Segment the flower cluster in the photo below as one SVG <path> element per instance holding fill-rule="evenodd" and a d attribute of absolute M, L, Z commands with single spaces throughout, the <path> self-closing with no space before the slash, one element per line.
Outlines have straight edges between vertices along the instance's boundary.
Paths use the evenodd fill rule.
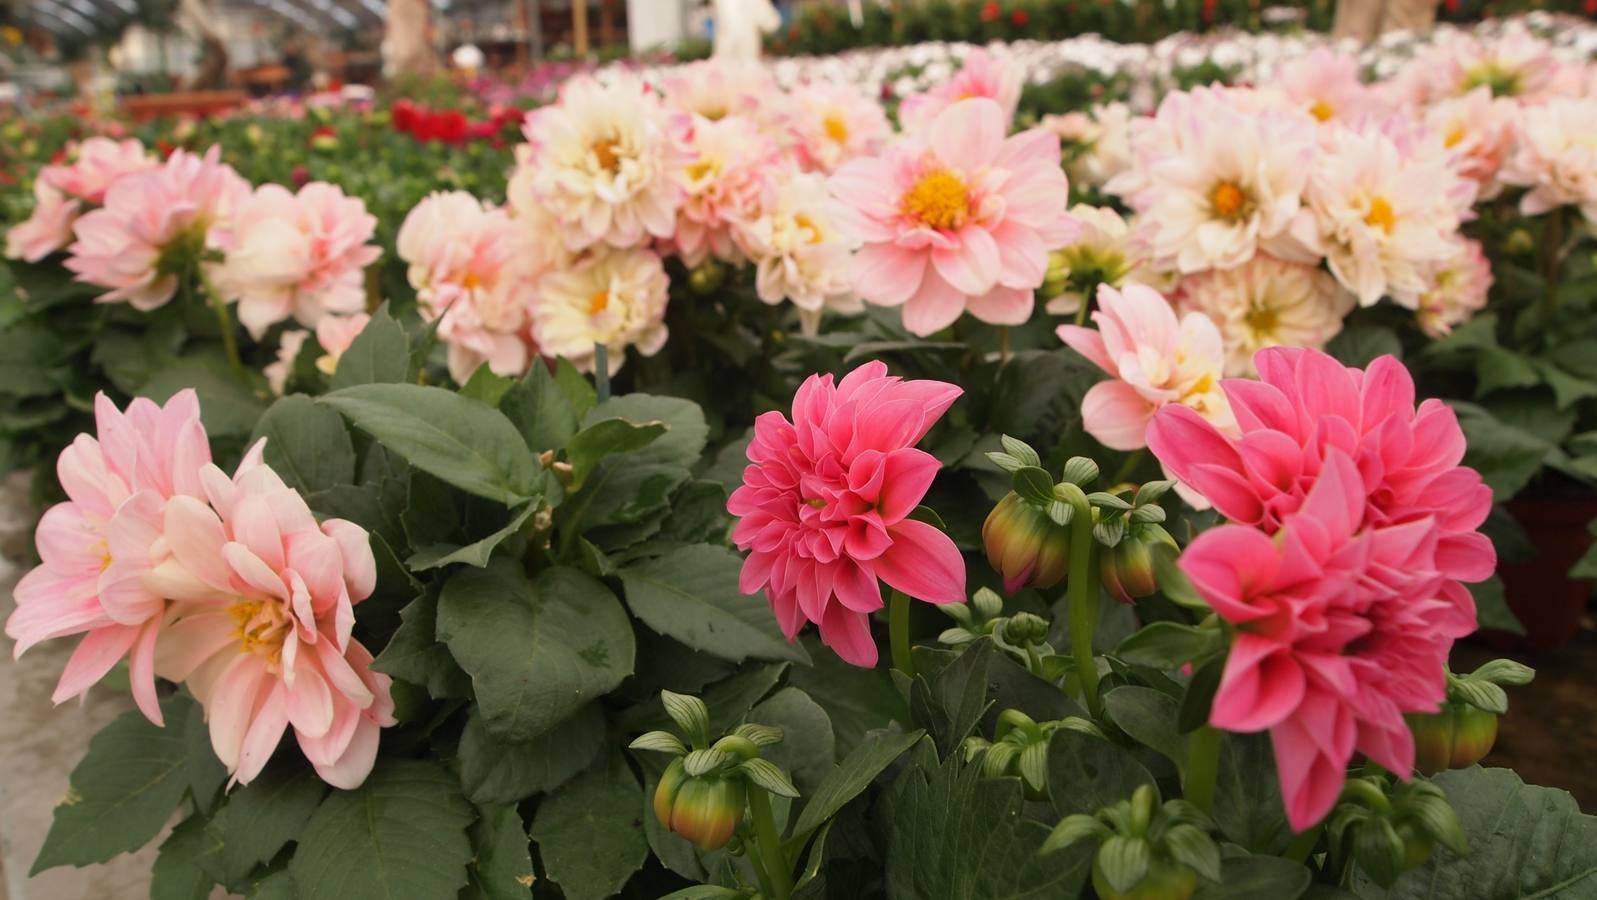
<path fill-rule="evenodd" d="M 1172 404 L 1156 414 L 1147 432 L 1148 445 L 1169 471 L 1207 498 L 1230 523 L 1199 534 L 1179 562 L 1203 599 L 1237 629 L 1210 718 L 1222 730 L 1270 732 L 1293 830 L 1303 831 L 1325 816 L 1334 805 L 1355 751 L 1405 778 L 1414 770 L 1414 743 L 1402 714 L 1436 711 L 1446 694 L 1446 659 L 1453 641 L 1476 629 L 1474 601 L 1463 583 L 1487 579 L 1497 564 L 1492 543 L 1477 530 L 1491 508 L 1491 492 L 1474 470 L 1461 466 L 1465 439 L 1451 408 L 1434 398 L 1416 405 L 1413 379 L 1397 359 L 1382 356 L 1364 370 L 1346 368 L 1320 351 L 1271 347 L 1254 358 L 1261 380 L 1227 380 L 1221 385 L 1236 421 L 1237 436 L 1228 436 L 1187 407 Z"/>
<path fill-rule="evenodd" d="M 379 729 L 394 724 L 388 677 L 371 671 L 372 655 L 352 635 L 355 605 L 373 593 L 376 566 L 364 529 L 338 518 L 318 522 L 302 497 L 261 461 L 264 443 L 256 443 L 231 477 L 213 464 L 195 392 L 184 389 L 162 406 L 138 398 L 121 412 L 102 393 L 95 401 L 97 436 L 81 435 L 60 456 L 57 472 L 68 499 L 45 512 L 35 537 L 43 563 L 26 574 L 16 588 L 16 609 L 5 623 L 18 655 L 45 639 L 83 635 L 52 697 L 57 703 L 82 694 L 126 657 L 134 700 L 150 721 L 163 725 L 155 676 L 184 683 L 205 708 L 213 748 L 237 784 L 256 778 L 289 727 L 320 776 L 332 785 L 351 789 L 364 781 L 376 758 Z"/>

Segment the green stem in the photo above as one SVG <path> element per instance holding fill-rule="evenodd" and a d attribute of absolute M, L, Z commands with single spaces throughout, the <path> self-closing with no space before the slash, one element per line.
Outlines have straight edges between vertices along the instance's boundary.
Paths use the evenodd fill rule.
<path fill-rule="evenodd" d="M 1205 725 L 1189 735 L 1187 743 L 1187 763 L 1185 775 L 1184 798 L 1207 814 L 1212 814 L 1218 774 L 1221 732 L 1210 725 Z"/>
<path fill-rule="evenodd" d="M 234 325 L 225 300 L 205 273 L 202 266 L 198 270 L 198 275 L 206 292 L 208 301 L 215 311 L 224 348 L 225 353 L 234 372 L 242 378 L 245 372 L 237 342 Z"/>
<path fill-rule="evenodd" d="M 1074 317 L 1074 324 L 1078 327 L 1085 327 L 1092 302 L 1092 297 L 1090 293 L 1084 293 Z"/>
<path fill-rule="evenodd" d="M 889 620 L 891 651 L 893 666 L 907 677 L 913 679 L 915 675 L 915 668 L 911 650 L 910 629 L 910 597 L 903 592 L 895 589 L 890 594 Z"/>
<path fill-rule="evenodd" d="M 610 375 L 608 369 L 608 346 L 601 342 L 596 342 L 594 350 L 594 369 L 596 396 L 597 402 L 602 403 L 610 399 Z"/>
<path fill-rule="evenodd" d="M 771 888 L 771 900 L 788 900 L 792 890 L 792 880 L 791 869 L 781 848 L 780 837 L 775 826 L 768 795 L 764 789 L 753 784 L 748 784 L 748 801 L 759 852 L 759 860 Z"/>
<path fill-rule="evenodd" d="M 1284 857 L 1299 863 L 1304 863 L 1317 843 L 1321 829 L 1317 826 L 1313 826 L 1302 832 L 1295 835 L 1284 852 Z"/>
<path fill-rule="evenodd" d="M 1070 526 L 1069 571 L 1067 590 L 1068 619 L 1076 673 L 1087 707 L 1095 718 L 1101 714 L 1098 692 L 1099 677 L 1093 650 L 1093 640 L 1098 610 L 1097 579 L 1093 556 L 1094 545 L 1092 508 L 1084 492 L 1074 484 L 1067 484 L 1067 499 L 1073 509 Z"/>
<path fill-rule="evenodd" d="M 1010 358 L 1010 330 L 1009 326 L 999 326 L 999 363 L 1000 367 L 1006 366 Z"/>

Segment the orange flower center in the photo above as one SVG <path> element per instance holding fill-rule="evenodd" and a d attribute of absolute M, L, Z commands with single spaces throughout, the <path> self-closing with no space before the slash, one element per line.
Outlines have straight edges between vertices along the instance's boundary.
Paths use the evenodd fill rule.
<path fill-rule="evenodd" d="M 1395 213 L 1389 201 L 1382 197 L 1376 197 L 1370 201 L 1369 208 L 1364 220 L 1366 224 L 1383 229 L 1387 234 L 1391 234 L 1395 227 L 1396 221 Z"/>
<path fill-rule="evenodd" d="M 238 642 L 241 652 L 257 654 L 273 664 L 279 662 L 283 644 L 292 631 L 293 623 L 283 604 L 273 599 L 259 600 L 238 600 L 229 606 L 228 611 L 235 623 L 233 637 Z"/>
<path fill-rule="evenodd" d="M 616 173 L 619 168 L 619 157 L 616 151 L 619 142 L 612 138 L 602 138 L 592 144 L 592 150 L 601 168 L 612 174 Z"/>
<path fill-rule="evenodd" d="M 1221 181 L 1211 192 L 1211 206 L 1214 214 L 1222 218 L 1233 218 L 1242 213 L 1246 204 L 1246 196 L 1238 185 L 1229 181 Z"/>
<path fill-rule="evenodd" d="M 475 272 L 468 272 L 462 280 L 462 286 L 468 290 L 475 290 L 482 286 L 482 278 Z"/>
<path fill-rule="evenodd" d="M 1322 122 L 1328 121 L 1334 116 L 1335 112 L 1332 106 L 1324 100 L 1317 100 L 1310 108 L 1309 112 L 1317 119 Z"/>
<path fill-rule="evenodd" d="M 686 172 L 689 178 L 696 182 L 702 180 L 719 170 L 719 165 L 712 159 L 705 158 L 688 165 Z"/>
<path fill-rule="evenodd" d="M 823 121 L 823 127 L 827 137 L 836 143 L 841 144 L 846 143 L 850 135 L 849 129 L 846 121 L 840 114 L 834 113 L 826 116 Z"/>
<path fill-rule="evenodd" d="M 1466 129 L 1460 125 L 1447 134 L 1445 138 L 1445 147 L 1451 149 L 1463 141 L 1467 135 Z"/>
<path fill-rule="evenodd" d="M 936 229 L 945 230 L 961 227 L 969 215 L 969 192 L 965 183 L 955 174 L 946 170 L 935 170 L 922 176 L 902 198 L 901 207 L 903 214 Z"/>
<path fill-rule="evenodd" d="M 795 225 L 807 235 L 806 240 L 808 244 L 819 244 L 825 239 L 822 229 L 806 214 L 800 213 L 794 216 Z"/>
<path fill-rule="evenodd" d="M 603 290 L 594 292 L 590 297 L 589 302 L 589 316 L 595 316 L 601 314 L 606 310 L 610 302 L 610 296 L 608 292 Z"/>

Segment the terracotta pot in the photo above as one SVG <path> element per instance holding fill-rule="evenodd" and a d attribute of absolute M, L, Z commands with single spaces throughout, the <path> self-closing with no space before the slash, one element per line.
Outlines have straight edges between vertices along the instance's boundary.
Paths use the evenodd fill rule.
<path fill-rule="evenodd" d="M 1496 631 L 1488 635 L 1496 645 L 1551 649 L 1564 645 L 1577 635 L 1591 596 L 1592 582 L 1568 578 L 1568 571 L 1594 543 L 1587 526 L 1597 515 L 1597 497 L 1582 493 L 1572 496 L 1520 497 L 1506 504 L 1507 511 L 1520 523 L 1539 552 L 1536 558 L 1526 563 L 1500 565 L 1499 573 L 1504 583 L 1507 604 L 1527 630 L 1523 638 Z"/>

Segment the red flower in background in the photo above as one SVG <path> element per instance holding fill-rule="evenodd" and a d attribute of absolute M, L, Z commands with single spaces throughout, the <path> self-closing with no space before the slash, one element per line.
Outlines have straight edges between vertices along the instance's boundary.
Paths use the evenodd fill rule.
<path fill-rule="evenodd" d="M 983 22 L 991 23 L 997 20 L 1000 16 L 1002 11 L 996 0 L 989 0 L 983 6 L 980 12 L 980 17 Z"/>
<path fill-rule="evenodd" d="M 1011 23 L 1014 27 L 1021 28 L 1029 24 L 1029 14 L 1023 9 L 1016 8 L 1011 14 L 1010 19 Z"/>

